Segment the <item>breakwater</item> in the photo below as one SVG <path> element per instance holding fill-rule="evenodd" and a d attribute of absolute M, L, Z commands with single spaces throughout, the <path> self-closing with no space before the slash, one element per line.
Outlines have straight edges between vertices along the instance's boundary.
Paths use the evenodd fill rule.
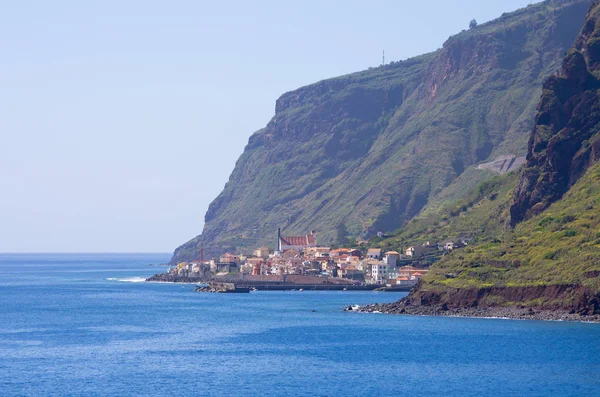
<path fill-rule="evenodd" d="M 375 284 L 362 284 L 352 283 L 348 280 L 340 279 L 328 279 L 317 277 L 309 277 L 303 276 L 297 281 L 292 277 L 287 278 L 290 281 L 277 280 L 256 280 L 231 277 L 194 277 L 180 276 L 164 273 L 160 273 L 149 278 L 145 281 L 154 282 L 187 283 L 196 284 L 207 286 L 213 283 L 231 283 L 240 288 L 248 288 L 259 291 L 291 291 L 295 290 L 314 291 L 370 291 L 399 292 L 406 292 L 410 291 L 410 287 L 402 286 L 395 286 L 389 287 L 385 285 Z"/>
<path fill-rule="evenodd" d="M 198 292 L 224 293 L 249 293 L 251 288 L 247 287 L 242 287 L 238 286 L 233 283 L 212 282 L 207 286 L 197 286 L 195 291 Z"/>
<path fill-rule="evenodd" d="M 158 273 L 145 280 L 148 282 L 158 282 L 181 283 L 195 283 L 200 284 L 204 283 L 207 284 L 213 280 L 212 278 L 200 277 L 193 277 L 173 275 L 166 273 Z M 228 282 L 234 282 L 233 280 L 227 279 L 223 279 L 219 281 Z"/>
<path fill-rule="evenodd" d="M 391 292 L 408 292 L 411 288 L 401 287 L 390 287 L 379 285 L 350 285 L 328 284 L 278 284 L 274 283 L 256 284 L 248 284 L 238 283 L 237 285 L 250 287 L 260 291 L 291 291 L 295 290 L 314 291 L 376 291 Z"/>

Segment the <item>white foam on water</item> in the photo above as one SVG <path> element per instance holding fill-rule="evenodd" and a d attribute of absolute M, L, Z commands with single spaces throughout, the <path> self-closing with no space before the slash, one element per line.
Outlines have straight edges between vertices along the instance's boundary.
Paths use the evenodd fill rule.
<path fill-rule="evenodd" d="M 107 278 L 108 282 L 109 281 L 130 282 L 137 283 L 146 281 L 146 279 L 142 277 L 130 277 L 128 278 Z"/>

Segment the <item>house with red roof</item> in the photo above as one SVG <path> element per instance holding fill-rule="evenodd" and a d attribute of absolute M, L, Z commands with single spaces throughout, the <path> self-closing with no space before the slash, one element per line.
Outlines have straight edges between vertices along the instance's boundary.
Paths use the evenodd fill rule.
<path fill-rule="evenodd" d="M 313 231 L 309 234 L 302 236 L 282 236 L 279 228 L 278 233 L 278 250 L 280 253 L 291 249 L 302 251 L 310 247 L 317 247 L 316 231 Z"/>

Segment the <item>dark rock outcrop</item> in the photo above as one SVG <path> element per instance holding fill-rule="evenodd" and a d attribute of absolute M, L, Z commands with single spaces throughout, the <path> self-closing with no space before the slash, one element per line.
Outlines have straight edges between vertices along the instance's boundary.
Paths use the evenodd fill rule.
<path fill-rule="evenodd" d="M 524 320 L 563 321 L 600 322 L 600 315 L 596 314 L 584 314 L 578 313 L 573 310 L 551 309 L 537 309 L 515 306 L 471 307 L 447 307 L 444 310 L 442 306 L 421 306 L 413 305 L 409 302 L 404 300 L 396 303 L 366 305 L 355 309 L 352 311 L 364 313 L 382 313 L 387 314 L 410 315 L 440 316 L 463 317 L 496 318 Z"/>
<path fill-rule="evenodd" d="M 407 297 L 397 302 L 386 304 L 377 304 L 358 307 L 347 306 L 346 311 L 351 307 L 353 311 L 374 313 L 375 312 L 390 314 L 425 315 L 479 317 L 490 317 L 563 321 L 577 321 L 600 322 L 600 294 L 580 285 L 573 285 L 569 284 L 525 287 L 507 287 L 503 286 L 483 288 L 446 288 L 442 290 L 427 289 L 427 283 L 421 283 L 418 287 L 412 290 Z"/>
<path fill-rule="evenodd" d="M 523 220 L 540 213 L 557 200 L 580 178 L 588 167 L 600 159 L 600 80 L 600 6 L 597 1 L 588 14 L 583 29 L 574 46 L 565 57 L 560 74 L 552 76 L 544 83 L 543 91 L 535 126 L 528 145 L 527 163 L 515 192 L 514 203 L 511 208 L 511 223 L 514 225 Z"/>
<path fill-rule="evenodd" d="M 513 306 L 519 302 L 542 302 L 534 307 L 538 310 L 570 311 L 585 316 L 600 315 L 600 308 L 598 304 L 600 295 L 589 289 L 580 285 L 563 284 L 563 285 L 529 286 L 515 287 L 500 286 L 481 288 L 446 288 L 442 290 L 429 290 L 425 288 L 418 288 L 412 291 L 403 301 L 403 307 L 435 307 L 444 312 L 450 309 L 473 308 L 486 309 L 498 307 Z"/>

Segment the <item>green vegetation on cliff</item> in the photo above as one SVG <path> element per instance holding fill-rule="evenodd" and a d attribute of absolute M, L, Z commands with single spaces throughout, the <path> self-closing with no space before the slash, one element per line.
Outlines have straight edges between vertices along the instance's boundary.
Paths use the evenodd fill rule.
<path fill-rule="evenodd" d="M 565 195 L 542 213 L 520 223 L 514 228 L 510 228 L 510 211 L 520 173 L 515 172 L 483 182 L 465 198 L 413 219 L 394 236 L 379 242 L 379 246 L 389 249 L 405 248 L 410 245 L 441 241 L 465 236 L 474 239 L 466 246 L 444 255 L 431 269 L 418 288 L 409 295 L 408 300 L 411 304 L 456 307 L 474 306 L 524 306 L 541 308 L 574 310 L 588 314 L 597 314 L 600 309 L 600 230 L 600 164 L 594 164 Z"/>
<path fill-rule="evenodd" d="M 317 230 L 320 243 L 334 242 L 337 230 L 346 229 L 351 236 L 372 236 L 378 231 L 394 231 L 423 210 L 425 206 L 444 191 L 452 198 L 459 198 L 483 176 L 471 167 L 500 155 L 525 153 L 543 81 L 559 67 L 563 55 L 574 41 L 591 0 L 549 0 L 508 14 L 452 37 L 436 52 L 369 70 L 320 82 L 285 94 L 277 100 L 275 115 L 265 128 L 253 134 L 222 192 L 208 208 L 203 233 L 177 249 L 173 261 L 197 259 L 202 246 L 209 257 L 227 250 L 244 251 L 265 244 L 274 246 L 276 229 L 281 226 L 287 234 L 294 234 Z"/>
<path fill-rule="evenodd" d="M 453 240 L 457 241 L 462 238 L 468 238 L 472 244 L 480 244 L 496 240 L 505 234 L 507 229 L 507 212 L 517 178 L 517 173 L 513 172 L 503 176 L 495 176 L 480 184 L 462 199 L 456 201 L 437 209 L 428 210 L 414 218 L 398 231 L 394 236 L 378 242 L 377 245 L 387 250 L 404 249 L 411 245 L 417 245 L 429 242 L 433 244 L 446 240 Z"/>
<path fill-rule="evenodd" d="M 514 229 L 488 234 L 484 240 L 456 251 L 442 259 L 432 270 L 427 280 L 429 284 L 425 289 L 434 286 L 461 288 L 504 287 L 520 287 L 558 285 L 581 285 L 596 293 L 600 293 L 600 179 L 600 164 L 595 164 L 565 195 L 562 199 L 554 203 L 543 213 L 517 225 Z M 509 200 L 504 200 L 504 205 L 500 204 L 498 208 L 505 207 Z"/>
<path fill-rule="evenodd" d="M 600 313 L 600 165 L 600 53 L 598 46 L 600 35 L 600 1 L 596 1 L 588 13 L 581 33 L 565 57 L 560 74 L 552 76 L 545 82 L 536 122 L 530 137 L 527 161 L 510 193 L 488 209 L 490 215 L 481 217 L 481 211 L 466 209 L 463 217 L 449 223 L 450 230 L 458 230 L 465 222 L 481 230 L 478 241 L 441 259 L 405 301 L 411 305 L 454 307 L 477 306 L 525 306 L 549 309 L 564 309 L 587 315 Z M 421 227 L 417 237 L 426 238 L 428 232 Z M 422 216 L 423 222 L 436 223 L 433 215 L 428 219 Z M 500 218 L 510 227 L 498 228 Z M 507 177 L 500 179 L 509 184 L 514 178 Z M 396 239 L 403 239 L 404 231 Z"/>

